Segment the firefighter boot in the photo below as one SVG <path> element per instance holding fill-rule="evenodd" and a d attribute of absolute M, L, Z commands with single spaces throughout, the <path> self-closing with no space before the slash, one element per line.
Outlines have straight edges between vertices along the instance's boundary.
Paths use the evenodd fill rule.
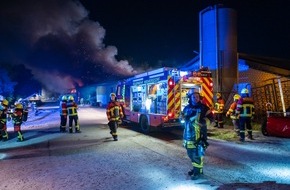
<path fill-rule="evenodd" d="M 78 124 L 75 129 L 75 133 L 81 133 L 80 128 L 80 126 Z"/>
<path fill-rule="evenodd" d="M 253 135 L 252 137 L 252 132 L 249 132 L 247 136 L 248 139 L 253 140 L 254 140 Z"/>
<path fill-rule="evenodd" d="M 190 169 L 192 170 L 188 171 L 188 175 L 191 176 L 194 174 L 194 169 Z"/>
<path fill-rule="evenodd" d="M 216 120 L 214 127 L 218 128 L 216 127 L 218 127 L 218 122 Z"/>
<path fill-rule="evenodd" d="M 245 133 L 242 131 L 240 131 L 240 142 L 244 142 L 245 140 Z"/>
<path fill-rule="evenodd" d="M 17 135 L 18 140 L 16 141 L 20 142 L 24 141 L 24 138 L 21 131 L 16 132 L 18 133 L 18 137 Z"/>
<path fill-rule="evenodd" d="M 202 168 L 200 168 L 194 167 L 192 171 L 193 171 L 191 177 L 192 180 L 196 180 L 200 178 L 200 176 L 202 173 Z"/>
<path fill-rule="evenodd" d="M 5 130 L 3 135 L 2 133 L 2 137 L 3 139 L 1 140 L 6 141 L 8 140 L 8 132 L 6 131 Z"/>
<path fill-rule="evenodd" d="M 218 128 L 224 128 L 223 125 L 223 123 L 219 123 Z"/>
<path fill-rule="evenodd" d="M 60 126 L 60 132 L 65 133 L 66 131 L 66 127 L 64 126 Z"/>

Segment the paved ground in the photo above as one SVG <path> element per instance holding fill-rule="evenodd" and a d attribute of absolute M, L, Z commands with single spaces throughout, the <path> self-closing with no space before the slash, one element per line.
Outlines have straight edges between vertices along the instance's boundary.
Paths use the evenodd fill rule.
<path fill-rule="evenodd" d="M 170 189 L 273 189 L 290 189 L 290 183 L 286 183 L 290 176 L 290 163 L 284 159 L 289 156 L 289 142 L 285 139 L 270 138 L 266 140 L 253 142 L 240 145 L 230 142 L 212 140 L 205 161 L 205 175 L 197 181 L 192 181 L 186 174 L 191 165 L 181 144 L 181 140 L 178 135 L 170 134 L 161 137 L 157 132 L 150 136 L 144 135 L 133 130 L 123 128 L 119 128 L 119 142 L 114 142 L 110 136 L 106 123 L 104 112 L 98 109 L 87 108 L 79 110 L 81 116 L 82 130 L 81 134 L 58 133 L 58 114 L 43 112 L 36 116 L 30 115 L 30 121 L 24 125 L 26 141 L 19 143 L 12 134 L 9 141 L 0 143 L 0 163 L 1 167 L 0 174 L 1 181 L 0 189 L 11 190 L 19 189 L 24 190 L 38 189 L 42 190 L 59 189 L 107 189 L 145 189 Z M 259 146 L 261 158 L 257 158 L 253 150 Z M 242 157 L 249 159 L 251 163 L 244 164 Z M 268 170 L 277 176 L 270 176 L 266 173 L 262 174 Z M 252 153 L 249 155 L 242 155 L 239 151 Z M 261 164 L 267 160 L 271 162 L 265 165 Z M 276 164 L 271 163 L 273 159 L 277 160 Z M 278 165 L 280 171 L 275 171 Z M 259 172 L 254 170 L 259 167 Z"/>

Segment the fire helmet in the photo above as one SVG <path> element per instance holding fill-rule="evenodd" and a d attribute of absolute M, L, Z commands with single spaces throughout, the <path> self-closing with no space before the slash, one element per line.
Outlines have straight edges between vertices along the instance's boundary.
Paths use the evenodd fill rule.
<path fill-rule="evenodd" d="M 68 98 L 70 101 L 74 101 L 74 97 L 73 96 L 69 96 L 69 98 Z"/>
<path fill-rule="evenodd" d="M 112 96 L 116 96 L 116 94 L 114 93 L 110 93 L 110 98 Z"/>
<path fill-rule="evenodd" d="M 220 93 L 216 93 L 216 98 L 220 98 L 221 96 L 221 94 Z"/>
<path fill-rule="evenodd" d="M 233 101 L 239 100 L 240 96 L 239 94 L 235 94 L 233 98 L 235 100 Z"/>
<path fill-rule="evenodd" d="M 9 102 L 5 99 L 3 99 L 2 104 L 2 105 L 7 106 L 8 106 Z"/>
<path fill-rule="evenodd" d="M 241 94 L 248 94 L 249 92 L 247 88 L 243 88 L 241 91 Z"/>
<path fill-rule="evenodd" d="M 67 96 L 62 96 L 62 100 L 65 101 L 67 100 Z"/>
<path fill-rule="evenodd" d="M 17 103 L 15 106 L 16 109 L 23 109 L 23 105 L 21 103 Z"/>
<path fill-rule="evenodd" d="M 189 98 L 192 94 L 196 94 L 194 93 L 199 94 L 200 94 L 199 89 L 197 88 L 192 88 L 188 90 L 187 95 Z"/>

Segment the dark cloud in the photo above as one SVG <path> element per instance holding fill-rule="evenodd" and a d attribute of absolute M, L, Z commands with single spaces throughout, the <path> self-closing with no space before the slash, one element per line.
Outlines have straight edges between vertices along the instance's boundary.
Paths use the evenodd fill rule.
<path fill-rule="evenodd" d="M 28 0 L 22 1 L 10 0 L 9 3 L 1 1 L 0 12 L 1 16 L 0 21 L 1 26 L 0 37 L 0 62 L 8 62 L 12 64 L 23 64 L 30 69 L 35 78 L 43 84 L 47 89 L 60 92 L 60 91 L 78 86 L 82 86 L 84 83 L 101 82 L 108 78 L 117 78 L 131 75 L 136 73 L 136 69 L 131 66 L 127 60 L 117 60 L 118 51 L 115 46 L 106 46 L 103 42 L 106 32 L 100 23 L 93 21 L 88 18 L 88 12 L 79 1 L 67 0 Z"/>

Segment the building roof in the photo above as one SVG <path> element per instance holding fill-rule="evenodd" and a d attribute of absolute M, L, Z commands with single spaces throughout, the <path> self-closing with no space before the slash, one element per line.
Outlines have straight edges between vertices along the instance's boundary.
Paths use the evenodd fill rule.
<path fill-rule="evenodd" d="M 290 77 L 290 60 L 283 59 L 277 58 L 268 57 L 249 55 L 250 54 L 239 53 L 238 56 L 238 58 L 244 60 L 249 67 L 254 69 L 263 71 L 274 74 L 286 77 Z"/>
<path fill-rule="evenodd" d="M 239 62 L 242 61 L 251 68 L 254 69 L 266 72 L 285 77 L 290 77 L 290 60 L 283 59 L 270 57 L 258 56 L 241 53 L 238 54 Z M 198 54 L 197 56 L 192 59 L 186 63 L 179 67 L 179 69 L 184 70 L 197 70 L 199 69 L 200 59 Z"/>

